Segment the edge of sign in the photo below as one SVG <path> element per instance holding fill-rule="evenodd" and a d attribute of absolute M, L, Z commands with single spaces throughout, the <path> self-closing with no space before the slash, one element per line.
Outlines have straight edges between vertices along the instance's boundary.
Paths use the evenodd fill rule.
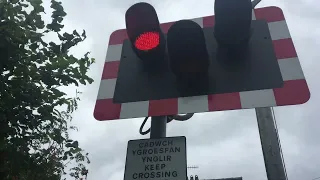
<path fill-rule="evenodd" d="M 142 139 L 136 139 L 130 140 L 129 139 L 128 144 L 133 141 L 141 141 L 156 140 L 162 139 L 177 138 L 181 138 L 185 140 L 186 143 L 186 136 L 172 136 L 168 137 L 155 138 L 149 139 L 151 138 L 144 139 L 146 138 Z"/>

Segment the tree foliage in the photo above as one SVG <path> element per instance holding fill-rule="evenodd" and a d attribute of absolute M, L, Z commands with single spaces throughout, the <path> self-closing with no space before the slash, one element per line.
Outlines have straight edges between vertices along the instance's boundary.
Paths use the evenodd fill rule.
<path fill-rule="evenodd" d="M 73 84 L 77 86 L 92 83 L 93 79 L 87 76 L 87 72 L 94 59 L 89 57 L 89 52 L 84 54 L 83 58 L 77 58 L 70 54 L 69 50 L 86 39 L 85 31 L 80 33 L 75 30 L 70 33 L 62 33 L 62 22 L 66 14 L 61 3 L 55 0 L 51 0 L 52 16 L 52 22 L 45 23 L 42 18 L 44 11 L 42 0 L 0 0 L 0 121 L 0 131 L 1 135 L 0 144 L 0 179 L 53 180 L 61 179 L 63 174 L 67 172 L 76 179 L 87 172 L 85 165 L 90 162 L 85 152 L 79 146 L 78 141 L 69 138 L 68 131 L 76 128 L 68 125 L 72 118 L 71 114 L 76 110 L 79 98 L 75 97 L 69 98 L 60 88 Z M 50 33 L 54 33 L 60 39 L 59 43 L 45 41 L 44 37 Z M 70 164 L 75 166 L 69 171 L 64 168 Z"/>

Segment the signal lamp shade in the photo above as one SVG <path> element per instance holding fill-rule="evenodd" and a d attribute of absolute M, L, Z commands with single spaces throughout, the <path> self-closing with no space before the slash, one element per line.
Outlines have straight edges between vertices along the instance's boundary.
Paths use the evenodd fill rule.
<path fill-rule="evenodd" d="M 157 14 L 153 6 L 145 2 L 141 2 L 133 5 L 126 11 L 125 17 L 127 34 L 132 46 L 133 50 L 140 59 L 148 66 L 155 66 L 159 65 L 159 62 L 164 61 L 165 53 L 165 39 L 164 35 L 161 30 Z"/>
<path fill-rule="evenodd" d="M 229 46 L 229 47 L 245 45 L 249 41 L 251 34 L 252 9 L 251 0 L 215 0 L 215 5 L 214 9 L 215 13 L 215 19 L 214 34 L 217 41 L 220 46 Z"/>
<path fill-rule="evenodd" d="M 167 37 L 167 46 L 170 65 L 172 71 L 176 76 L 178 80 L 193 83 L 198 81 L 203 77 L 207 76 L 209 64 L 209 59 L 206 45 L 205 38 L 202 28 L 195 22 L 190 20 L 180 20 L 171 26 L 168 32 Z"/>

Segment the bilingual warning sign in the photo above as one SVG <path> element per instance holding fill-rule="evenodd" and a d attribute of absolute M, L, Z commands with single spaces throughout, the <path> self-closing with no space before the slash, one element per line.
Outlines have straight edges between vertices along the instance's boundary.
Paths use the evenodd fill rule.
<path fill-rule="evenodd" d="M 130 140 L 128 143 L 125 170 L 124 180 L 185 180 L 187 177 L 186 147 L 186 137 L 166 137 L 168 138 L 154 139 Z"/>

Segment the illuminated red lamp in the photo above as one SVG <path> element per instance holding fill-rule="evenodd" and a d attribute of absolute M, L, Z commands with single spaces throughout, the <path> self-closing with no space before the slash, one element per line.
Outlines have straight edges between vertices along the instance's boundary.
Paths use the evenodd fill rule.
<path fill-rule="evenodd" d="M 160 43 L 160 36 L 158 32 L 146 32 L 138 36 L 138 37 L 135 42 L 135 47 L 140 50 L 144 51 L 148 51 L 153 49 L 157 47 Z"/>
<path fill-rule="evenodd" d="M 165 56 L 166 44 L 164 35 L 161 30 L 160 25 L 157 14 L 153 6 L 149 4 L 144 2 L 140 2 L 133 5 L 126 11 L 125 17 L 127 34 L 132 46 L 132 48 L 136 55 L 141 59 L 147 70 L 151 71 L 162 68 L 162 65 L 166 65 Z"/>

